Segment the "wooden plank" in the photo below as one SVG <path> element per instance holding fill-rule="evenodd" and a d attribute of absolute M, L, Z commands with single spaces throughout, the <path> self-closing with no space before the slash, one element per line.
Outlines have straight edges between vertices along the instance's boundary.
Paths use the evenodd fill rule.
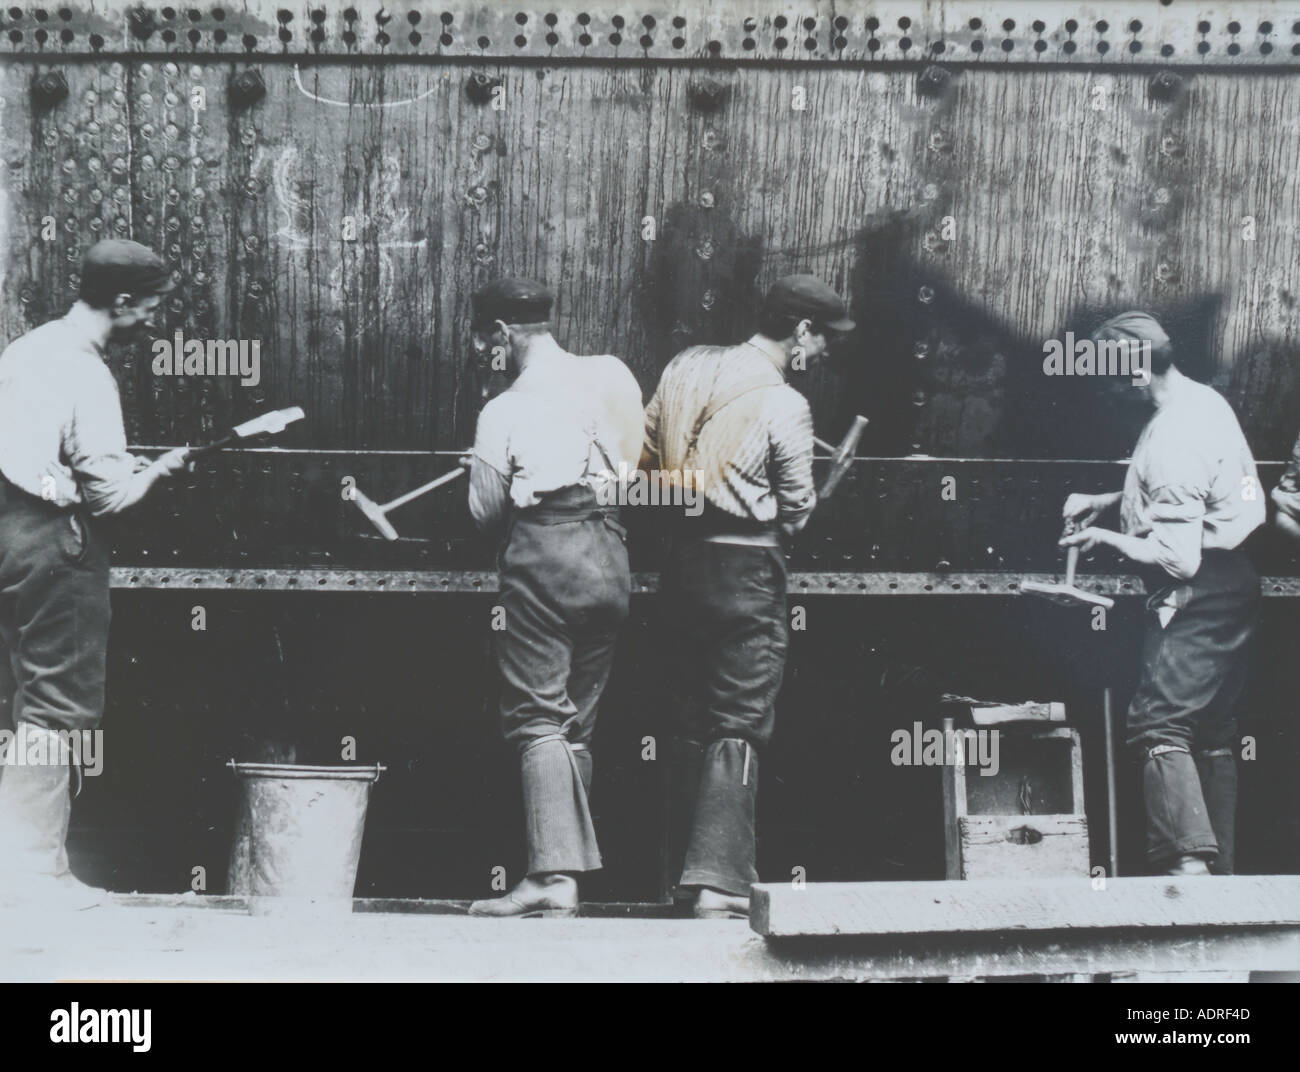
<path fill-rule="evenodd" d="M 1192 934 L 1169 930 L 886 936 L 825 941 L 769 940 L 752 933 L 743 922 L 647 919 L 484 920 L 446 913 L 357 913 L 327 928 L 305 921 L 249 916 L 241 912 L 200 910 L 195 906 L 118 907 L 74 914 L 52 926 L 40 926 L 0 936 L 0 980 L 106 979 L 503 981 L 846 981 L 970 977 L 987 978 L 1072 973 L 1228 971 L 1293 971 L 1300 966 L 1300 927 L 1255 928 Z"/>
<path fill-rule="evenodd" d="M 971 704 L 970 709 L 972 720 L 976 726 L 992 726 L 1018 722 L 1064 722 L 1066 718 L 1065 704 L 1057 702 L 1026 702 L 1017 704 Z"/>
<path fill-rule="evenodd" d="M 985 880 L 954 882 L 812 883 L 799 890 L 785 884 L 759 884 L 753 887 L 751 927 L 764 936 L 925 934 L 1073 930 L 1088 929 L 1300 925 L 1300 876 L 1234 876 L 1219 878 L 1150 877 L 1111 879 L 1099 890 L 1087 879 Z"/>
<path fill-rule="evenodd" d="M 943 800 L 945 864 L 945 878 L 952 880 L 961 878 L 961 850 L 959 828 L 959 817 L 965 814 L 965 772 L 963 764 L 950 764 L 941 768 L 941 780 Z M 942 721 L 946 740 L 953 729 L 953 719 L 947 718 Z"/>
<path fill-rule="evenodd" d="M 961 877 L 968 880 L 989 879 L 1005 879 L 1075 875 L 1081 877 L 1087 876 L 1090 862 L 1087 822 L 1083 815 L 973 815 L 959 819 Z"/>

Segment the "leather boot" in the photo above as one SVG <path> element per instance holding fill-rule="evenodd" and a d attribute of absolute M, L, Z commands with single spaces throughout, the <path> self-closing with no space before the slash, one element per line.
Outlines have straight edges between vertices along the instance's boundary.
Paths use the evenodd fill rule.
<path fill-rule="evenodd" d="M 1219 849 L 1217 858 L 1210 861 L 1210 872 L 1220 875 L 1230 875 L 1234 873 L 1235 821 L 1237 798 L 1237 761 L 1229 748 L 1205 753 L 1198 753 L 1195 757 L 1206 807 Z"/>
<path fill-rule="evenodd" d="M 1201 876 L 1207 876 L 1212 873 L 1205 860 L 1198 856 L 1188 855 L 1181 855 L 1165 869 L 1164 874 L 1168 875 Z"/>
<path fill-rule="evenodd" d="M 81 910 L 103 904 L 108 892 L 79 882 L 69 871 L 65 843 L 71 813 L 69 751 L 57 732 L 20 722 L 5 765 L 0 770 L 0 901 L 8 907 L 26 906 L 48 910 Z"/>
<path fill-rule="evenodd" d="M 700 888 L 693 907 L 693 914 L 696 919 L 749 919 L 749 898 L 726 893 L 709 888 Z"/>
<path fill-rule="evenodd" d="M 1166 746 L 1151 749 L 1143 768 L 1143 789 L 1147 820 L 1147 851 L 1149 862 L 1157 873 L 1163 872 L 1172 862 L 1177 867 L 1179 858 L 1189 856 L 1212 858 L 1218 850 L 1213 829 L 1210 823 L 1195 762 L 1187 750 Z"/>

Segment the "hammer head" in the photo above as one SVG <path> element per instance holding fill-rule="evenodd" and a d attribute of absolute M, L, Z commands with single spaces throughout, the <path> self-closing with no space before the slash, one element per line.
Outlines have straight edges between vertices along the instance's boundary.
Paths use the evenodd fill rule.
<path fill-rule="evenodd" d="M 261 435 L 277 434 L 283 431 L 288 425 L 305 417 L 304 409 L 295 406 L 284 409 L 269 412 L 235 427 L 233 431 L 237 437 L 246 438 Z"/>
<path fill-rule="evenodd" d="M 819 499 L 824 499 L 829 497 L 848 470 L 853 461 L 857 447 L 869 422 L 867 418 L 860 416 L 855 416 L 852 426 L 833 454 L 828 471 L 818 492 Z"/>
<path fill-rule="evenodd" d="M 387 540 L 394 541 L 398 539 L 399 535 L 380 506 L 362 492 L 359 487 L 352 487 L 352 500 L 371 523 Z"/>

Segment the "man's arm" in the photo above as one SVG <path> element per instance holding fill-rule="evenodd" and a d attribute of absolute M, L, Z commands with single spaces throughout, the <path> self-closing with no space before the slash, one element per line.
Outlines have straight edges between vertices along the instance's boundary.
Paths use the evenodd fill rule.
<path fill-rule="evenodd" d="M 1079 545 L 1084 552 L 1098 545 L 1110 546 L 1136 563 L 1159 566 L 1172 577 L 1183 581 L 1195 576 L 1200 567 L 1205 513 L 1205 492 L 1194 487 L 1166 485 L 1154 491 L 1150 508 L 1151 532 L 1142 538 L 1091 526 L 1060 540 L 1062 546 Z"/>
<path fill-rule="evenodd" d="M 1300 540 L 1300 438 L 1297 438 L 1290 460 L 1278 484 L 1273 490 L 1270 496 L 1277 510 L 1274 522 L 1278 529 L 1291 538 Z"/>
<path fill-rule="evenodd" d="M 509 456 L 508 432 L 498 397 L 488 403 L 481 412 L 477 423 L 475 442 L 471 457 L 469 477 L 469 508 L 478 529 L 483 532 L 494 532 L 503 526 L 510 506 L 509 492 L 512 472 Z"/>
<path fill-rule="evenodd" d="M 169 452 L 142 468 L 137 468 L 138 459 L 127 453 L 120 401 L 115 383 L 107 366 L 101 366 L 80 383 L 71 423 L 64 437 L 63 450 L 90 512 L 96 516 L 121 512 L 143 499 L 160 479 L 183 469 L 189 460 L 183 447 Z"/>
<path fill-rule="evenodd" d="M 807 401 L 791 389 L 788 404 L 780 410 L 769 431 L 773 489 L 778 503 L 778 525 L 786 536 L 794 535 L 805 526 L 817 502 L 813 478 L 812 463 L 814 450 L 812 417 Z"/>

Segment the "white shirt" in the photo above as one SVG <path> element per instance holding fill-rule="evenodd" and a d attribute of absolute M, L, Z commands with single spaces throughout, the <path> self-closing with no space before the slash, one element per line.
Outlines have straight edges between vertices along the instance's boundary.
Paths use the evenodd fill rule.
<path fill-rule="evenodd" d="M 18 338 L 0 354 L 0 472 L 18 488 L 63 507 L 84 502 L 95 515 L 117 512 L 125 496 L 134 471 L 134 457 L 128 453 L 118 388 L 97 341 L 97 327 L 86 315 L 83 307 L 75 306 L 65 317 L 50 322 Z"/>
<path fill-rule="evenodd" d="M 573 356 L 555 346 L 533 356 L 513 385 L 485 405 L 477 422 L 473 457 L 508 482 L 509 500 L 520 510 L 536 505 L 544 494 L 572 486 L 586 486 L 601 494 L 605 484 L 637 466 L 642 419 L 640 386 L 628 368 L 616 356 Z M 483 482 L 471 480 L 470 510 L 481 525 L 494 519 L 495 507 L 476 492 Z"/>
<path fill-rule="evenodd" d="M 1266 509 L 1255 461 L 1230 404 L 1212 388 L 1186 378 L 1178 386 L 1176 394 L 1157 410 L 1142 432 L 1127 472 L 1121 504 L 1121 530 L 1136 537 L 1152 536 L 1157 546 L 1157 564 L 1176 579 L 1189 579 L 1199 570 L 1202 549 L 1236 549 L 1265 519 Z"/>

